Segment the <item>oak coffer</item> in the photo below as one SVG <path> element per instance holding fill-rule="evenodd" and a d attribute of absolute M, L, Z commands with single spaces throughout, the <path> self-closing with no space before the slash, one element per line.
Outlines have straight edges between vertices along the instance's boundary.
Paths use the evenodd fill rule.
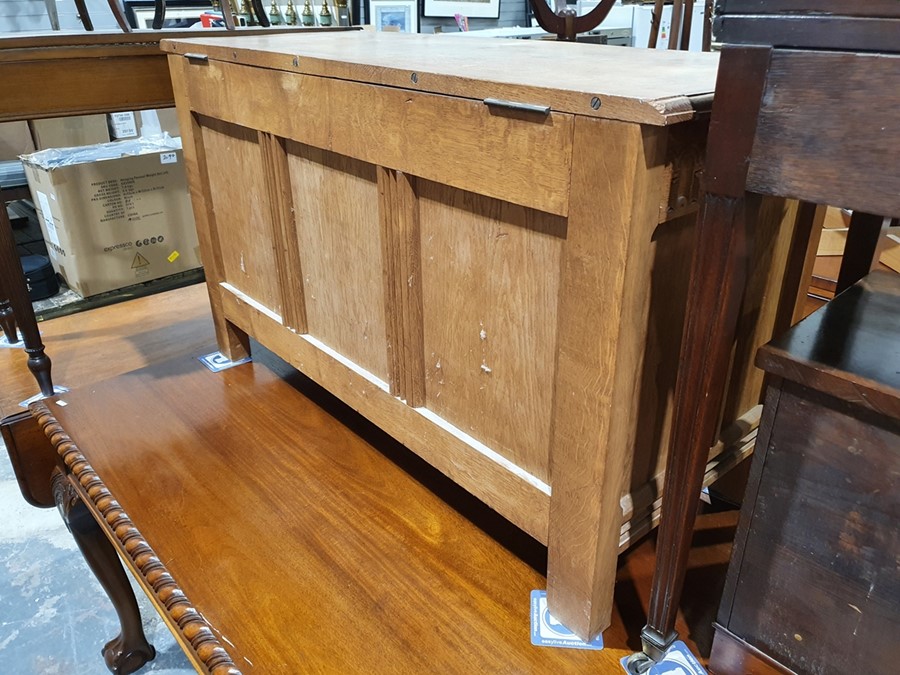
<path fill-rule="evenodd" d="M 716 55 L 661 52 L 575 44 L 352 32 L 336 34 L 166 40 L 195 212 L 220 349 L 233 358 L 244 356 L 252 335 L 549 548 L 548 589 L 551 612 L 584 638 L 609 624 L 617 552 L 656 523 L 664 469 L 709 106 L 717 69 Z M 742 339 L 735 349 L 731 395 L 723 415 L 723 441 L 711 440 L 710 480 L 751 450 L 762 377 L 751 366 L 754 349 L 770 338 L 791 234 L 784 201 L 766 203 L 759 240 L 772 243 L 753 252 L 755 276 L 745 297 Z"/>

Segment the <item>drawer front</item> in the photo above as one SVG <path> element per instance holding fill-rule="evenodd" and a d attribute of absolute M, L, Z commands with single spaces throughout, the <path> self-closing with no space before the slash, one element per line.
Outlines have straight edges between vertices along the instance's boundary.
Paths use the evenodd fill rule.
<path fill-rule="evenodd" d="M 275 71 L 214 61 L 195 60 L 185 68 L 191 108 L 196 112 L 468 191 L 562 216 L 568 213 L 573 115 L 551 112 L 547 114 L 487 104 L 481 101 L 428 94 L 355 82 Z"/>

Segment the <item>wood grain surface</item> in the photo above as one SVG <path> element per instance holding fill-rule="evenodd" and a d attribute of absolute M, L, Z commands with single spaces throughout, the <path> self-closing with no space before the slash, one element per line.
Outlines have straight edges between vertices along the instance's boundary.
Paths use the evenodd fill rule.
<path fill-rule="evenodd" d="M 187 107 L 208 116 L 407 173 L 560 215 L 567 213 L 572 116 L 556 112 L 548 114 L 495 111 L 480 101 L 414 92 L 356 82 L 246 67 L 215 61 L 206 62 L 183 59 L 189 93 Z M 540 155 L 544 169 L 539 172 L 529 171 L 521 159 Z"/>
<path fill-rule="evenodd" d="M 246 333 L 236 328 L 222 313 L 222 291 L 220 286 L 225 280 L 224 256 L 215 221 L 210 186 L 210 171 L 203 142 L 203 133 L 198 115 L 193 115 L 187 107 L 180 106 L 176 109 L 178 115 L 188 184 L 204 269 L 219 351 L 230 359 L 239 360 L 249 355 L 249 339 Z M 172 86 L 179 100 L 186 98 L 185 60 L 169 56 L 169 61 Z"/>
<path fill-rule="evenodd" d="M 208 171 L 210 196 L 217 236 L 221 242 L 224 281 L 252 298 L 279 316 L 283 310 L 282 293 L 275 264 L 275 251 L 269 195 L 257 131 L 205 117 L 202 121 L 202 139 Z M 227 169 L 234 165 L 244 167 L 240 173 Z"/>
<path fill-rule="evenodd" d="M 404 173 L 378 167 L 377 171 L 379 199 L 378 208 L 381 233 L 387 350 L 391 374 L 389 381 L 391 393 L 416 408 L 425 405 L 426 393 L 423 335 L 424 330 L 422 286 L 421 223 L 418 199 L 419 180 Z"/>
<path fill-rule="evenodd" d="M 213 375 L 193 360 L 181 360 L 140 371 L 65 397 L 66 408 L 49 403 L 53 413 L 160 561 L 241 669 L 288 673 L 302 668 L 317 672 L 417 672 L 527 671 L 582 672 L 609 662 L 609 654 L 533 648 L 528 643 L 528 594 L 543 583 L 538 573 L 494 541 L 320 407 L 263 367 L 254 363 Z M 128 425 L 113 435 L 103 421 L 113 415 Z M 157 606 L 168 616 L 164 598 L 154 594 Z M 132 559 L 132 568 L 145 567 Z"/>
<path fill-rule="evenodd" d="M 286 327 L 301 333 L 309 332 L 304 289 L 303 272 L 300 258 L 294 200 L 291 188 L 290 165 L 285 140 L 258 131 L 268 199 L 271 208 L 275 265 L 278 276 L 278 286 L 281 292 L 283 305 L 282 319 Z"/>
<path fill-rule="evenodd" d="M 204 285 L 200 284 L 40 323 L 41 337 L 54 355 L 54 378 L 57 384 L 73 387 L 82 387 L 176 355 L 196 352 L 202 346 L 209 345 L 213 335 L 212 320 L 208 313 L 207 293 Z M 25 410 L 17 405 L 37 392 L 37 385 L 26 367 L 22 351 L 17 349 L 0 349 L 0 371 L 3 385 L 0 389 L 0 418 Z"/>
<path fill-rule="evenodd" d="M 757 357 L 757 363 L 768 372 L 800 383 L 839 398 L 855 401 L 859 405 L 900 419 L 900 339 L 900 324 L 895 309 L 900 298 L 900 277 L 892 272 L 874 271 L 862 281 L 839 296 L 819 312 L 799 324 L 795 329 L 762 348 Z M 863 302 L 868 311 L 860 311 Z"/>
<path fill-rule="evenodd" d="M 558 347 L 553 424 L 550 453 L 552 482 L 548 575 L 548 597 L 555 615 L 582 638 L 594 635 L 609 625 L 618 529 L 608 516 L 617 510 L 631 473 L 639 396 L 638 378 L 644 363 L 644 342 L 648 325 L 652 231 L 656 228 L 665 157 L 665 134 L 661 131 L 612 121 L 576 118 L 574 193 L 579 198 L 572 203 L 560 297 Z M 598 197 L 604 206 L 598 213 L 595 207 Z M 608 152 L 594 153 L 595 147 L 605 147 Z"/>
<path fill-rule="evenodd" d="M 900 514 L 898 494 L 900 418 L 892 417 L 898 407 L 873 414 L 865 407 L 816 392 L 785 379 L 777 407 L 766 412 L 775 417 L 770 436 L 762 436 L 757 463 L 765 465 L 741 516 L 748 524 L 734 570 L 734 596 L 724 595 L 719 620 L 726 628 L 795 672 L 848 672 L 857 667 L 881 675 L 892 673 L 900 651 L 893 637 L 900 629 L 900 576 L 896 563 L 900 542 L 895 523 Z"/>
<path fill-rule="evenodd" d="M 693 119 L 696 105 L 708 110 L 709 101 L 702 98 L 713 92 L 718 58 L 716 54 L 643 50 L 623 50 L 596 44 L 585 50 L 584 45 L 538 41 L 498 40 L 491 38 L 472 38 L 462 41 L 436 36 L 364 32 L 303 37 L 277 36 L 260 38 L 165 40 L 161 47 L 171 53 L 202 53 L 216 60 L 291 72 L 475 99 L 495 98 L 548 106 L 557 111 L 658 125 Z M 599 99 L 599 107 L 592 105 L 593 98 Z"/>
<path fill-rule="evenodd" d="M 614 625 L 606 634 L 607 649 L 601 652 L 538 648 L 529 644 L 529 591 L 544 586 L 542 547 L 522 535 L 289 368 L 258 352 L 283 379 L 258 362 L 213 375 L 191 358 L 168 362 L 62 397 L 68 406 L 47 405 L 114 499 L 107 530 L 169 624 L 179 633 L 172 609 L 181 611 L 181 592 L 242 671 L 415 673 L 424 672 L 615 672 L 618 659 L 632 651 L 627 639 L 640 617 L 652 563 L 652 548 L 645 547 L 620 569 L 621 589 Z M 728 547 L 698 548 L 697 566 L 724 565 Z M 106 495 L 93 477 L 85 491 L 96 498 L 94 513 L 103 513 Z M 116 433 L 101 422 L 111 415 L 128 422 Z"/>
<path fill-rule="evenodd" d="M 420 180 L 420 208 L 422 233 L 421 264 L 423 293 L 426 406 L 545 482 L 550 482 L 549 452 L 557 333 L 557 307 L 560 291 L 559 278 L 566 235 L 566 219 Z"/>
<path fill-rule="evenodd" d="M 491 548 L 490 556 L 514 556 L 515 564 L 503 567 L 507 575 L 524 568 L 526 577 L 512 582 L 502 579 L 496 597 L 512 591 L 515 597 L 497 602 L 511 609 L 513 628 L 492 628 L 511 639 L 492 645 L 499 658 L 509 658 L 509 671 L 524 658 L 537 665 L 519 667 L 519 672 L 617 672 L 618 659 L 641 647 L 634 639 L 643 624 L 655 559 L 653 539 L 645 540 L 619 558 L 612 626 L 603 634 L 607 650 L 597 656 L 557 649 L 548 655 L 528 644 L 526 599 L 515 589 L 545 587 L 546 550 L 430 468 L 327 395 L 314 395 L 308 384 L 301 387 L 318 406 L 335 416 L 402 468 L 406 477 L 397 490 L 422 484 L 439 497 L 451 514 L 464 514 L 466 526 L 456 533 L 463 541 L 474 535 L 477 545 Z M 85 385 L 182 354 L 201 354 L 214 350 L 213 328 L 205 289 L 198 285 L 40 324 L 45 337 L 54 348 L 60 370 L 72 385 Z M 707 651 L 711 640 L 710 627 L 729 554 L 730 529 L 735 522 L 728 513 L 699 519 L 698 537 L 689 568 L 686 613 L 678 616 L 678 627 L 696 654 Z M 1 350 L 0 355 L 0 379 L 5 384 L 3 413 L 33 391 L 34 383 L 15 350 Z M 169 480 L 165 489 L 178 496 L 169 502 L 158 501 L 163 511 L 152 505 L 154 493 L 142 485 L 136 493 L 153 519 L 158 519 L 164 545 L 172 533 L 169 508 L 190 512 L 190 504 L 181 501 L 181 483 Z M 305 642 L 318 642 L 321 624 L 302 624 L 287 614 L 278 628 L 294 639 L 289 654 L 306 654 Z M 254 356 L 296 385 L 304 379 L 288 370 L 258 345 Z M 186 446 L 184 460 L 192 474 L 215 479 L 217 465 L 190 461 L 193 450 Z M 423 517 L 422 537 L 437 541 L 448 528 L 441 520 Z M 206 552 L 192 548 L 194 534 L 178 548 L 189 554 L 188 564 L 205 565 Z M 429 627 L 436 626 L 428 607 L 416 603 L 417 615 L 401 614 L 403 620 L 421 620 Z M 141 440 L 123 423 L 126 433 L 116 437 L 153 445 L 153 454 L 161 449 L 155 433 Z M 255 502 L 244 505 L 255 513 L 272 514 L 271 501 Z M 228 587 L 207 576 L 210 602 Z M 264 451 L 257 438 L 244 450 L 246 463 Z M 310 658 L 301 667 L 314 672 L 327 670 L 330 665 Z M 262 613 L 276 600 L 268 588 L 257 605 Z M 197 538 L 214 542 L 218 536 L 212 527 L 198 529 Z M 366 612 L 379 612 L 378 594 L 362 602 Z M 201 597 L 185 585 L 195 606 L 209 618 Z M 168 549 L 149 540 L 162 561 L 169 564 Z M 285 532 L 276 529 L 269 533 L 278 551 Z M 232 428 L 227 420 L 214 423 L 225 435 Z M 289 479 L 294 495 L 304 493 L 301 484 Z M 218 483 L 204 494 L 210 499 L 222 486 Z M 231 588 L 227 593 L 249 598 L 240 588 Z M 437 629 L 443 636 L 457 634 L 442 626 Z M 392 554 L 405 549 L 394 544 L 386 548 Z M 127 472 L 128 459 L 122 459 L 118 468 Z M 376 584 L 378 576 L 367 572 L 365 578 Z M 145 534 L 143 521 L 134 517 L 139 530 Z M 279 510 L 276 517 L 290 519 L 291 515 Z M 560 660 L 571 660 L 572 666 L 558 666 Z M 142 424 L 154 422 L 152 410 Z M 224 635 L 233 641 L 233 631 L 223 629 Z M 262 585 L 257 567 L 252 578 Z M 438 656 L 449 660 L 454 657 L 443 651 Z M 496 621 L 493 613 L 481 620 Z M 254 617 L 243 607 L 248 622 Z M 507 656 L 507 650 L 526 654 Z M 236 554 L 237 565 L 245 556 Z M 482 539 L 482 530 L 491 536 Z"/>
<path fill-rule="evenodd" d="M 302 270 L 308 333 L 386 382 L 389 376 L 386 345 L 382 251 L 375 166 L 367 163 L 305 145 L 287 142 L 290 187 L 293 195 L 295 226 Z M 287 273 L 293 277 L 298 271 L 291 269 Z"/>
<path fill-rule="evenodd" d="M 389 429 L 392 435 L 432 465 L 540 541 L 547 542 L 549 503 L 549 487 L 543 482 L 490 453 L 473 443 L 473 439 L 423 408 L 416 409 L 401 403 L 390 391 L 389 385 L 345 359 L 338 359 L 310 340 L 287 331 L 256 307 L 229 293 L 222 294 L 224 315 L 242 330 L 252 335 L 267 347 L 383 429 Z"/>
<path fill-rule="evenodd" d="M 900 167 L 884 158 L 900 155 L 900 121 L 892 111 L 893 92 L 900 90 L 900 56 L 809 52 L 779 50 L 773 56 L 767 79 L 767 89 L 762 101 L 747 182 L 747 190 L 798 198 L 889 217 L 900 217 L 900 198 L 896 187 L 900 182 Z M 878 92 L 884 92 L 882 101 L 872 94 L 871 81 L 878 81 Z M 871 166 L 879 166 L 879 171 L 870 171 Z M 834 96 L 841 102 L 836 106 Z"/>

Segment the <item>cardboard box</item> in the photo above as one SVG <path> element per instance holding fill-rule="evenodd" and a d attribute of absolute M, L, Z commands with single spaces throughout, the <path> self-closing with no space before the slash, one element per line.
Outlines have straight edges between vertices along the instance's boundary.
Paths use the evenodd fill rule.
<path fill-rule="evenodd" d="M 106 125 L 106 116 L 102 114 L 33 120 L 29 123 L 35 144 L 35 149 L 39 151 L 52 148 L 65 148 L 90 145 L 109 142 L 110 138 Z"/>
<path fill-rule="evenodd" d="M 186 181 L 180 139 L 138 139 L 63 150 L 48 150 L 23 157 L 27 177 L 53 267 L 77 293 L 85 297 L 200 267 L 198 243 Z"/>
<path fill-rule="evenodd" d="M 142 137 L 151 137 L 166 133 L 173 137 L 180 137 L 177 115 L 175 108 L 148 110 L 132 112 L 120 112 L 108 114 L 107 117 L 109 136 L 111 140 L 124 140 Z"/>
<path fill-rule="evenodd" d="M 33 153 L 35 148 L 31 134 L 27 122 L 23 121 L 0 123 L 0 161 L 9 161 L 18 160 L 19 155 Z"/>

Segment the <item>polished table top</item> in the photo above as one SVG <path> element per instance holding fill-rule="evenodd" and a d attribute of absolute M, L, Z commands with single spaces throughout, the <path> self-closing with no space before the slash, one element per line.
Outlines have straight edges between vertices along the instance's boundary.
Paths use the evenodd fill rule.
<path fill-rule="evenodd" d="M 62 395 L 46 404 L 191 603 L 209 625 L 238 668 L 266 672 L 508 672 L 608 672 L 628 650 L 612 648 L 599 652 L 533 647 L 529 635 L 529 592 L 545 588 L 546 549 L 452 484 L 380 432 L 354 417 L 347 427 L 330 414 L 348 414 L 340 404 L 273 357 L 269 362 L 284 378 L 257 361 L 215 375 L 187 356 Z M 66 460 L 94 498 L 91 509 L 112 523 L 118 510 L 83 474 L 85 464 Z M 127 528 L 115 527 L 131 552 L 141 553 Z M 607 638 L 624 648 L 624 634 L 615 627 Z M 168 592 L 149 595 L 160 608 L 173 596 Z M 172 628 L 177 608 L 171 604 L 161 612 Z M 157 576 L 143 580 L 149 589 Z"/>

